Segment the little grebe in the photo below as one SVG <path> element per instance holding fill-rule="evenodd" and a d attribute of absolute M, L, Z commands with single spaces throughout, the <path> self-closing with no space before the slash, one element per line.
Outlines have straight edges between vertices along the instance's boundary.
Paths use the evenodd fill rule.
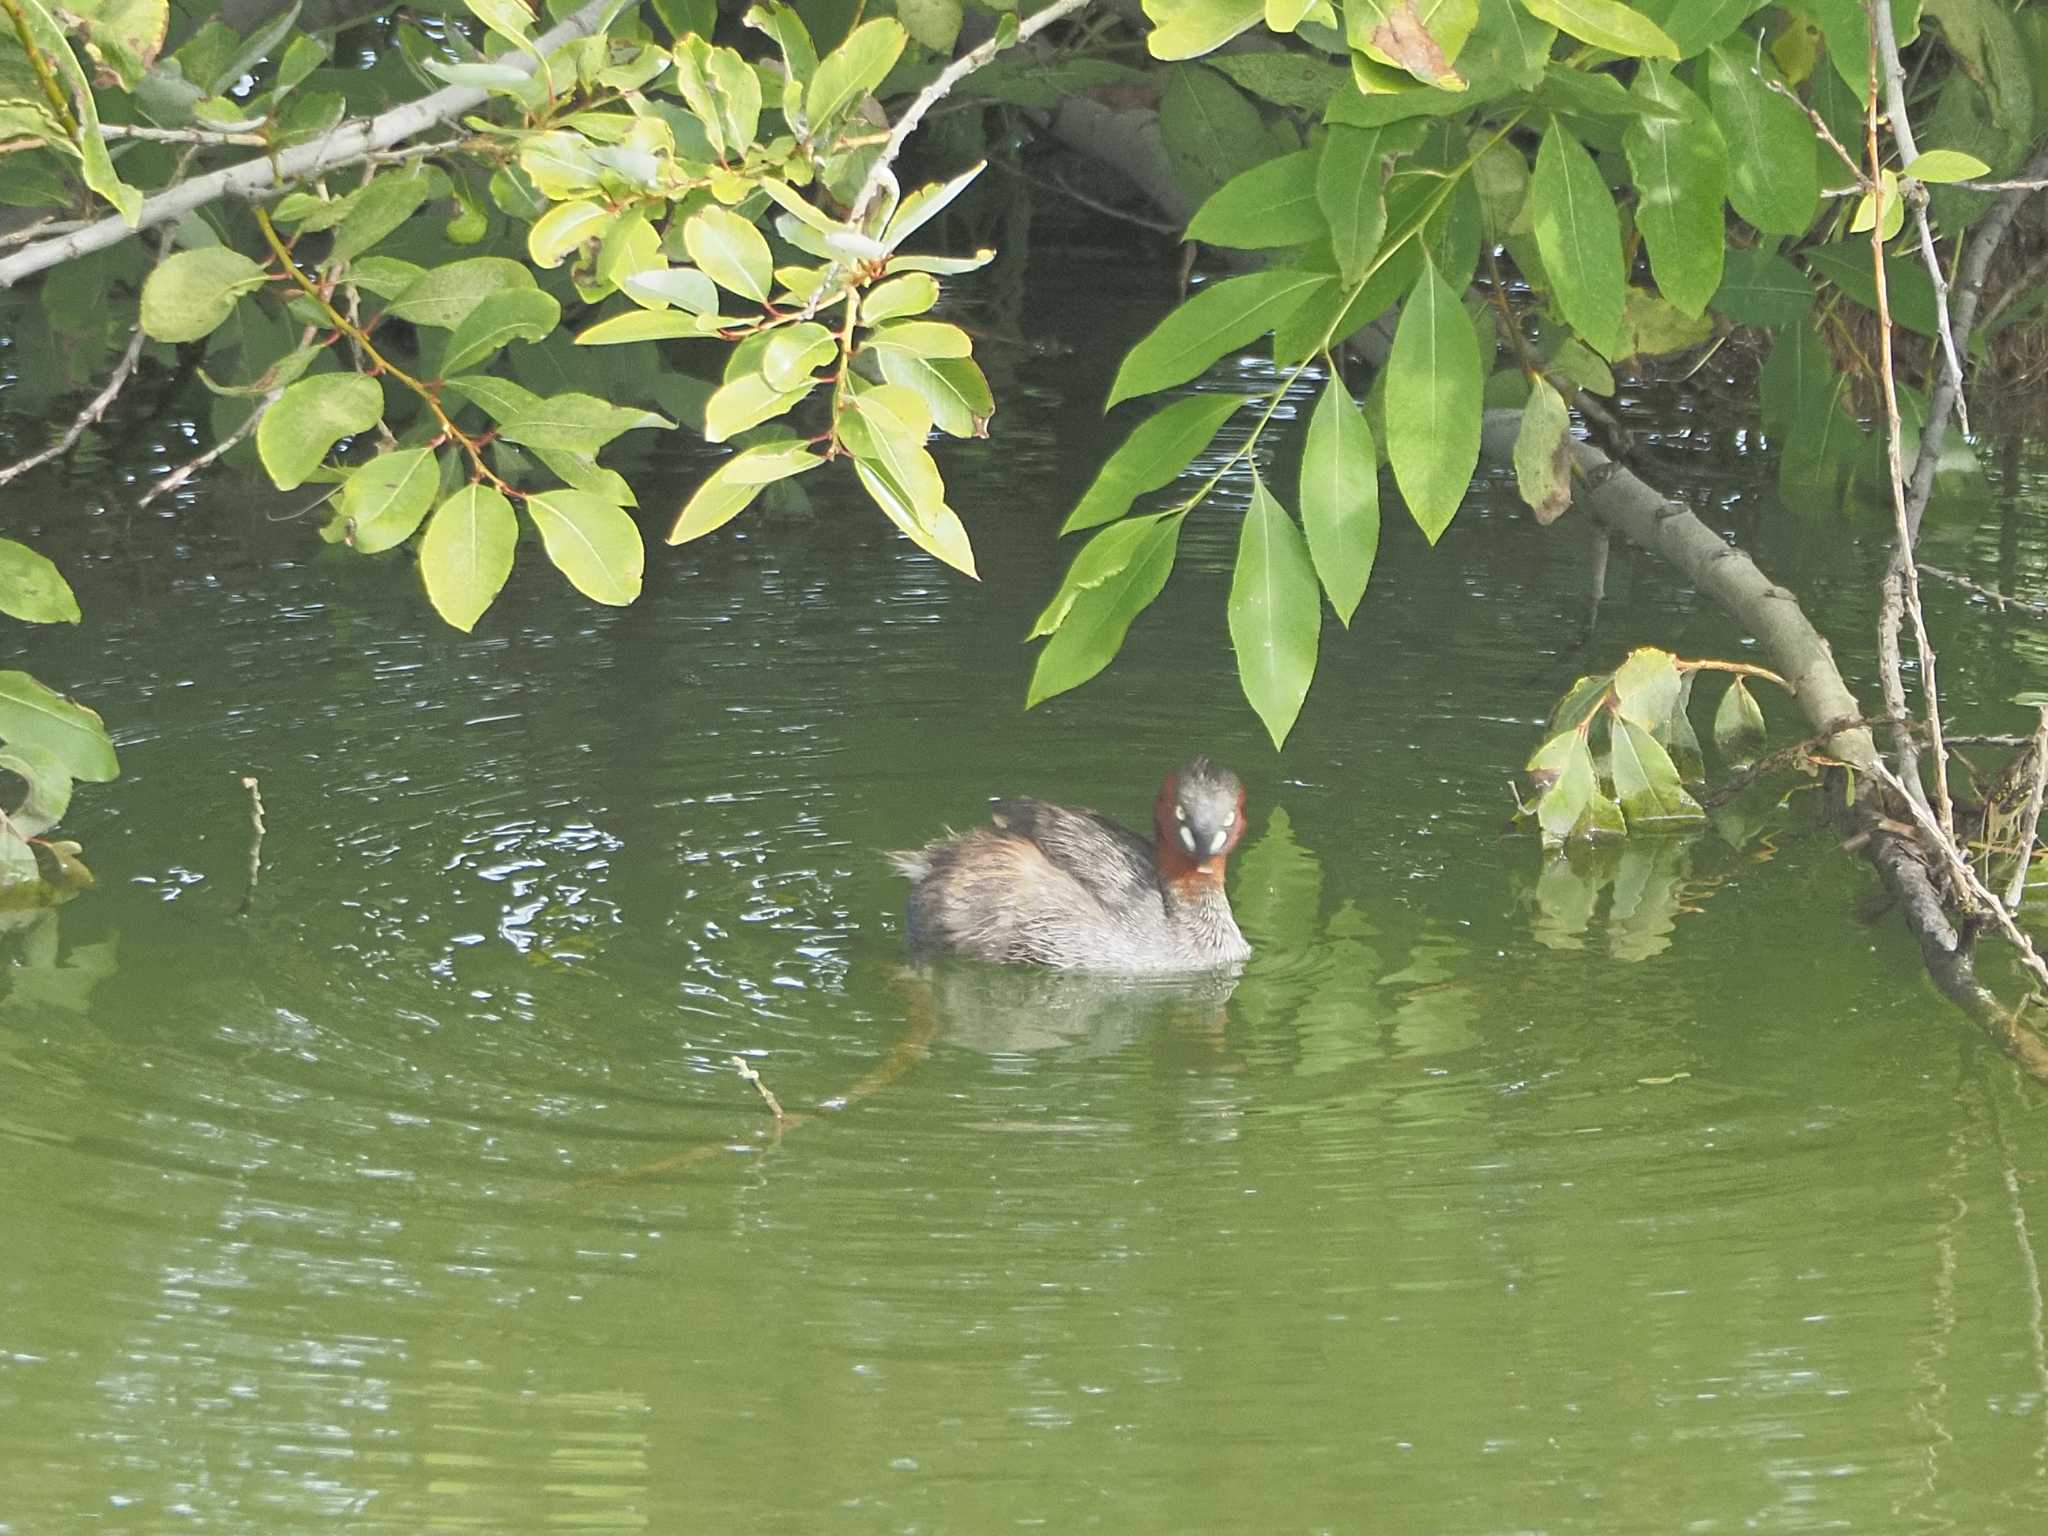
<path fill-rule="evenodd" d="M 1231 914 L 1224 888 L 1224 862 L 1243 834 L 1244 789 L 1234 775 L 1199 756 L 1166 777 L 1154 805 L 1155 842 L 1091 811 L 1022 798 L 994 801 L 992 824 L 889 857 L 913 883 L 908 905 L 908 937 L 913 948 L 965 954 L 989 960 L 1104 972 L 1196 971 L 1240 963 L 1252 953 Z"/>

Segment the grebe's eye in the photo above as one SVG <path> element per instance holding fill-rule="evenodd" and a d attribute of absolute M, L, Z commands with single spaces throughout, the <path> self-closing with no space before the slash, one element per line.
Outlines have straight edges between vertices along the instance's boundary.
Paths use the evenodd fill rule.
<path fill-rule="evenodd" d="M 1227 829 L 1233 825 L 1236 819 L 1237 814 L 1235 810 L 1227 811 L 1222 820 L 1222 826 Z"/>
<path fill-rule="evenodd" d="M 1176 802 L 1175 808 L 1176 816 L 1179 821 L 1184 823 L 1188 819 L 1186 807 Z"/>

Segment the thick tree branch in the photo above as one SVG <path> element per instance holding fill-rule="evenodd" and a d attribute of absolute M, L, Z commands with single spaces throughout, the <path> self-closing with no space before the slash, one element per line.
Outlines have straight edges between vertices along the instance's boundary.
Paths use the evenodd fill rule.
<path fill-rule="evenodd" d="M 26 277 L 119 243 L 141 229 L 176 220 L 223 197 L 258 198 L 324 171 L 365 158 L 485 103 L 487 92 L 475 87 L 451 86 L 373 118 L 347 120 L 322 138 L 269 157 L 250 160 L 182 183 L 145 199 L 134 227 L 115 214 L 55 239 L 40 241 L 0 259 L 0 289 L 9 288 Z M 594 35 L 617 10 L 621 0 L 592 0 L 535 41 L 535 53 L 507 54 L 499 64 L 532 72 L 541 56 L 576 38 Z"/>

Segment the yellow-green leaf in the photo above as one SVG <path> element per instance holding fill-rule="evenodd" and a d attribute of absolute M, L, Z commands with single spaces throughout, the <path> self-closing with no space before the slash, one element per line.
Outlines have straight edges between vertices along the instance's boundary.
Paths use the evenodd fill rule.
<path fill-rule="evenodd" d="M 622 508 L 585 491 L 564 489 L 535 493 L 526 500 L 526 512 L 540 531 L 547 556 L 578 590 L 599 603 L 615 606 L 629 605 L 641 592 L 644 564 L 644 545 L 637 525 Z"/>
<path fill-rule="evenodd" d="M 420 568 L 430 600 L 445 621 L 464 632 L 470 631 L 498 594 L 511 571 L 518 524 L 509 502 L 496 489 L 473 483 L 455 491 L 434 512 L 420 546 Z"/>
<path fill-rule="evenodd" d="M 383 391 L 375 380 L 352 372 L 323 374 L 302 379 L 288 387 L 260 421 L 256 434 L 258 457 L 279 489 L 294 489 L 311 476 L 337 441 L 370 429 L 383 417 Z"/>

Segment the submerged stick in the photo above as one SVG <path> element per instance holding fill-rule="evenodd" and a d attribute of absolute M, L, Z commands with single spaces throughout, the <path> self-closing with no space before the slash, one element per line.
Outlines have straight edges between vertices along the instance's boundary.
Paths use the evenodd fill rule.
<path fill-rule="evenodd" d="M 249 792 L 252 830 L 247 878 L 244 896 L 238 910 L 238 916 L 247 916 L 252 908 L 260 876 L 262 844 L 266 829 L 263 803 L 257 778 L 251 775 L 243 775 L 240 780 L 242 786 Z"/>
<path fill-rule="evenodd" d="M 789 1119 L 775 1095 L 767 1086 L 757 1071 L 741 1056 L 735 1055 L 730 1058 L 742 1079 L 753 1085 L 773 1115 L 778 1125 L 786 1124 Z"/>

